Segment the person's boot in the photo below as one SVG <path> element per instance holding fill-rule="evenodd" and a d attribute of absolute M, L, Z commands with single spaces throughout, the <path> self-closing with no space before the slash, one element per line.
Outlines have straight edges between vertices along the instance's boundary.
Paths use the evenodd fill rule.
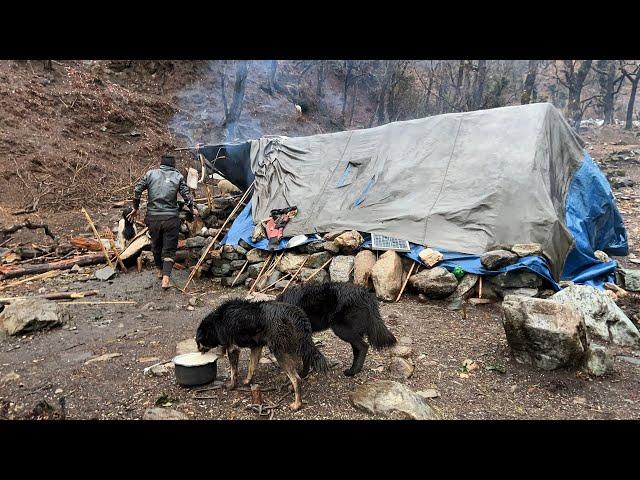
<path fill-rule="evenodd" d="M 162 278 L 162 285 L 161 283 L 162 288 L 166 290 L 170 288 L 171 286 L 171 281 L 169 276 L 165 275 Z"/>

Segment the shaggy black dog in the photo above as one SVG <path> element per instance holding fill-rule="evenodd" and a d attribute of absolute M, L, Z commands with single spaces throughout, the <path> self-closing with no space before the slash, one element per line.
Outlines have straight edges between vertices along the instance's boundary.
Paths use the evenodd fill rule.
<path fill-rule="evenodd" d="M 197 330 L 196 341 L 199 351 L 204 352 L 221 345 L 226 349 L 231 367 L 231 377 L 228 386 L 233 389 L 236 385 L 239 348 L 250 348 L 251 352 L 247 376 L 243 383 L 247 385 L 251 382 L 260 358 L 263 346 L 267 345 L 291 381 L 295 394 L 295 400 L 291 405 L 292 410 L 298 410 L 302 405 L 300 389 L 300 378 L 296 368 L 301 359 L 303 366 L 301 376 L 307 376 L 310 367 L 322 373 L 329 371 L 329 367 L 326 359 L 315 346 L 312 341 L 310 323 L 303 310 L 292 305 L 274 301 L 252 302 L 245 300 L 236 299 L 227 301 L 203 319 Z"/>
<path fill-rule="evenodd" d="M 298 306 L 304 310 L 311 323 L 312 332 L 325 330 L 329 328 L 341 339 L 351 344 L 353 352 L 353 362 L 351 367 L 343 372 L 346 376 L 352 376 L 361 371 L 369 347 L 362 338 L 366 335 L 370 344 L 376 349 L 382 349 L 392 346 L 397 342 L 395 337 L 386 327 L 379 313 L 378 302 L 374 295 L 365 288 L 351 283 L 334 282 L 322 283 L 304 284 L 292 287 L 279 295 L 276 300 Z"/>
<path fill-rule="evenodd" d="M 133 207 L 125 207 L 122 212 L 122 216 L 124 220 L 123 225 L 122 234 L 124 239 L 128 241 L 132 240 L 135 237 L 136 233 L 135 225 L 128 219 L 128 215 L 133 211 Z M 124 245 L 121 247 L 124 248 Z"/>

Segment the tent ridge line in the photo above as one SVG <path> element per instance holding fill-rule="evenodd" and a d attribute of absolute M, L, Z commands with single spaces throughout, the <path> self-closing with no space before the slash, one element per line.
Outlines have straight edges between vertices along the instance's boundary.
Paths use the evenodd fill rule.
<path fill-rule="evenodd" d="M 450 166 L 457 142 L 462 123 L 465 116 L 461 115 L 456 135 L 453 142 L 451 151 L 442 180 L 441 186 L 439 191 L 432 205 L 427 211 L 425 218 L 425 232 L 423 238 L 423 245 L 426 245 L 426 239 L 428 231 L 429 216 L 437 203 L 440 197 L 443 190 L 448 171 Z"/>

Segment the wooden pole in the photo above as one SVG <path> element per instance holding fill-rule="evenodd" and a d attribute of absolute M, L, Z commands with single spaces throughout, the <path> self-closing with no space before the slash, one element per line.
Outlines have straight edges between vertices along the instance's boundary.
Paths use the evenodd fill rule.
<path fill-rule="evenodd" d="M 233 287 L 238 279 L 241 275 L 245 269 L 248 265 L 249 264 L 248 260 L 247 260 L 235 278 L 232 283 L 231 287 Z"/>
<path fill-rule="evenodd" d="M 284 293 L 295 278 L 304 266 L 309 258 L 310 256 L 309 254 L 305 259 L 301 265 L 294 274 L 289 281 L 283 290 L 283 294 Z"/>
<path fill-rule="evenodd" d="M 216 235 L 205 250 L 201 256 L 193 270 L 192 270 L 184 287 L 180 290 L 185 293 L 188 286 L 194 277 L 196 272 L 199 268 L 208 254 L 210 250 L 215 243 L 227 224 L 231 218 L 237 211 L 240 207 L 255 185 L 255 180 L 247 190 L 240 200 L 236 206 L 229 215 L 225 221 Z"/>
<path fill-rule="evenodd" d="M 54 277 L 59 275 L 63 272 L 56 270 L 52 270 L 54 271 L 49 271 L 11 283 L 6 285 L 0 286 L 0 291 L 9 288 L 23 284 L 28 282 L 33 281 L 41 280 Z"/>
<path fill-rule="evenodd" d="M 482 276 L 480 276 L 479 279 L 479 297 L 477 298 L 482 298 Z"/>
<path fill-rule="evenodd" d="M 309 276 L 309 278 L 302 283 L 306 283 L 310 281 L 313 277 L 327 266 L 333 259 L 333 257 L 332 257 L 319 268 Z"/>
<path fill-rule="evenodd" d="M 271 284 L 267 286 L 258 293 L 262 293 L 268 290 L 272 287 L 277 283 L 282 280 L 287 279 L 285 278 L 289 276 L 292 274 L 288 273 L 287 274 L 277 280 Z"/>
<path fill-rule="evenodd" d="M 114 240 L 110 237 L 109 241 L 112 249 L 115 253 L 117 260 L 117 261 L 120 266 L 122 271 L 126 273 L 127 269 L 123 263 L 121 259 L 118 251 L 115 244 Z"/>
<path fill-rule="evenodd" d="M 91 228 L 99 243 L 100 243 L 101 249 L 104 255 L 108 265 L 115 270 L 114 266 L 103 244 L 100 236 L 91 218 L 88 213 L 83 206 L 81 210 L 87 219 Z"/>
<path fill-rule="evenodd" d="M 270 261 L 273 256 L 273 252 L 272 252 L 267 259 L 264 264 L 258 276 L 254 282 L 249 292 L 250 295 L 256 287 L 260 278 L 261 278 L 263 272 L 264 272 Z"/>
<path fill-rule="evenodd" d="M 396 299 L 395 302 L 398 302 L 401 296 L 404 291 L 407 284 L 414 268 L 416 264 L 417 263 L 413 262 L 408 273 L 407 278 L 406 278 Z"/>

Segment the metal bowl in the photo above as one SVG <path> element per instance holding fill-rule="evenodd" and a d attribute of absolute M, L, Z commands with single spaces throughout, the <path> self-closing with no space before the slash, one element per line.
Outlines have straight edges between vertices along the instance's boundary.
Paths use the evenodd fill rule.
<path fill-rule="evenodd" d="M 212 352 L 208 352 L 204 354 L 197 352 L 180 355 L 173 358 L 173 362 L 175 366 L 175 373 L 177 383 L 184 386 L 194 386 L 206 384 L 215 380 L 217 375 L 217 362 L 218 356 Z"/>

